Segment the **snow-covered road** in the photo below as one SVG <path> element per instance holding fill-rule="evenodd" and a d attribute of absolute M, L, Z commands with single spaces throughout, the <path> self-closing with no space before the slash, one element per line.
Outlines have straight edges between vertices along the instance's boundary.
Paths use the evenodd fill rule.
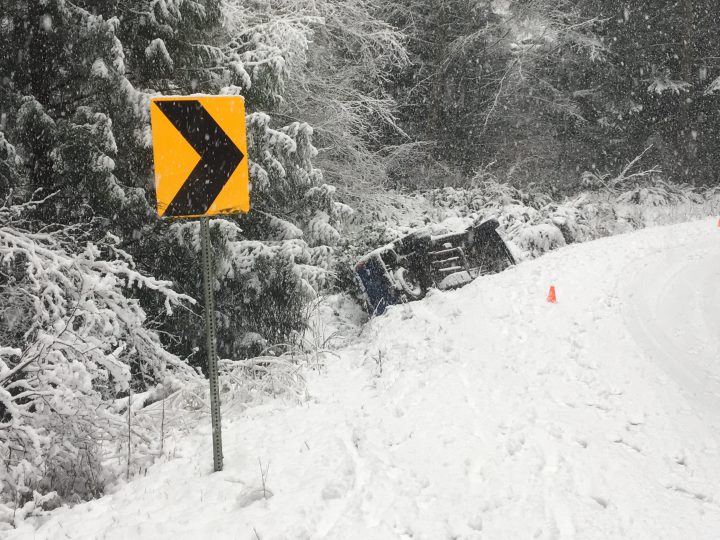
<path fill-rule="evenodd" d="M 720 539 L 720 231 L 712 220 L 707 220 L 574 245 L 448 293 L 435 293 L 422 302 L 397 307 L 375 320 L 319 374 L 310 377 L 310 402 L 297 407 L 274 403 L 225 417 L 225 472 L 212 474 L 207 425 L 179 444 L 174 459 L 151 468 L 147 474 L 97 501 L 54 512 L 37 531 L 28 522 L 8 538 L 48 538 L 435 539 L 592 539 L 623 538 Z M 269 468 L 266 486 L 273 496 L 263 499 L 259 461 Z M 557 286 L 558 304 L 545 301 L 550 284 Z"/>
<path fill-rule="evenodd" d="M 715 427 L 720 429 L 720 353 L 720 250 L 716 239 L 711 239 L 706 243 L 701 242 L 661 250 L 636 261 L 633 279 L 625 281 L 623 290 L 627 296 L 624 313 L 626 323 L 636 341 L 650 358 L 654 359 L 663 370 L 678 383 L 686 397 L 694 404 L 699 414 L 707 415 L 707 422 L 715 422 Z"/>

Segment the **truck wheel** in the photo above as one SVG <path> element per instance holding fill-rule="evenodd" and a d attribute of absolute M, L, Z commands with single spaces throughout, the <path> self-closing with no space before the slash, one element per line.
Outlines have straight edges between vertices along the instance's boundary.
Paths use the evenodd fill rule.
<path fill-rule="evenodd" d="M 425 292 L 417 276 L 411 271 L 403 267 L 399 267 L 395 272 L 395 277 L 398 283 L 410 300 L 419 300 L 425 296 Z"/>

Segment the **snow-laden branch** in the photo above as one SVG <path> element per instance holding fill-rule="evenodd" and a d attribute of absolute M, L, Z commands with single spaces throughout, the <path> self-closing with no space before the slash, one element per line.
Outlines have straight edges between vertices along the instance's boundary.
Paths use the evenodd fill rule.
<path fill-rule="evenodd" d="M 195 302 L 192 298 L 174 291 L 170 282 L 156 279 L 136 271 L 131 257 L 117 246 L 117 238 L 110 235 L 97 243 L 82 242 L 81 227 L 38 227 L 23 215 L 38 201 L 20 205 L 0 207 L 0 304 L 3 308 L 0 318 L 0 457 L 6 466 L 0 469 L 0 497 L 20 501 L 32 496 L 33 490 L 93 494 L 104 482 L 100 457 L 108 448 L 101 448 L 101 440 L 118 445 L 124 422 L 110 406 L 118 395 L 129 391 L 132 384 L 148 387 L 161 382 L 173 387 L 195 380 L 199 377 L 188 365 L 164 349 L 157 334 L 147 327 L 145 311 L 131 292 L 146 288 L 163 298 L 169 316 L 173 307 Z"/>

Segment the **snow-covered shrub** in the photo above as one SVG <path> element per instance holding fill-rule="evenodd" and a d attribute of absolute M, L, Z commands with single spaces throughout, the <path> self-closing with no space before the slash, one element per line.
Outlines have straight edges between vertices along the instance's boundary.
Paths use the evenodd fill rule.
<path fill-rule="evenodd" d="M 307 359 L 303 354 L 299 354 L 294 350 L 277 355 L 260 355 L 244 360 L 221 360 L 219 364 L 220 373 L 226 403 L 231 404 L 239 402 L 246 404 L 250 402 L 260 400 L 264 397 L 289 397 L 301 401 L 307 397 L 304 374 L 302 368 Z"/>
<path fill-rule="evenodd" d="M 527 254 L 532 258 L 537 257 L 542 254 L 553 249 L 567 245 L 561 231 L 557 226 L 549 223 L 543 223 L 541 224 L 528 226 L 519 231 L 514 240 L 516 244 Z"/>
<path fill-rule="evenodd" d="M 163 382 L 169 387 L 198 377 L 186 364 L 163 348 L 138 301 L 131 296 L 132 290 L 147 289 L 162 298 L 168 316 L 175 307 L 194 300 L 174 291 L 169 282 L 157 280 L 136 270 L 132 258 L 117 246 L 118 239 L 111 235 L 93 243 L 85 236 L 83 227 L 42 227 L 24 218 L 29 206 L 0 206 L 0 363 L 0 498 L 7 504 L 23 504 L 36 493 L 56 492 L 65 500 L 97 496 L 113 473 L 108 463 L 128 446 L 127 420 L 113 408 L 116 397 Z M 146 439 L 143 451 L 154 451 L 158 441 Z M 144 433 L 136 431 L 132 435 L 143 439 Z"/>
<path fill-rule="evenodd" d="M 696 204 L 704 204 L 707 199 L 707 194 L 689 184 L 683 183 L 671 183 L 658 176 L 654 176 L 649 180 L 635 181 L 630 189 L 626 187 L 625 191 L 618 196 L 617 202 L 623 204 L 630 204 L 652 208 L 661 206 L 678 205 L 687 203 Z"/>
<path fill-rule="evenodd" d="M 245 328 L 260 335 L 271 344 L 284 342 L 305 328 L 304 306 L 308 299 L 302 287 L 303 279 L 291 257 L 259 255 L 255 261 L 252 273 L 245 276 L 243 280 L 243 296 L 239 300 L 237 307 L 240 311 L 235 319 Z"/>
<path fill-rule="evenodd" d="M 707 202 L 712 212 L 716 213 L 720 212 L 720 186 L 714 186 L 716 187 L 709 188 L 703 192 L 703 196 Z"/>
<path fill-rule="evenodd" d="M 552 212 L 550 216 L 552 223 L 560 229 L 566 243 L 581 242 L 590 239 L 594 237 L 594 233 L 589 222 L 587 213 L 584 210 L 585 198 L 581 195 L 580 197 L 557 206 Z"/>

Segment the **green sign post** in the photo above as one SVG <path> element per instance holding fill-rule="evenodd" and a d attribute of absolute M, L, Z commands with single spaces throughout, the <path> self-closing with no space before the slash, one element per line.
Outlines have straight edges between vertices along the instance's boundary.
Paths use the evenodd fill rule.
<path fill-rule="evenodd" d="M 208 217 L 202 217 L 201 222 L 201 252 L 203 280 L 203 289 L 205 301 L 205 320 L 208 376 L 209 376 L 212 431 L 214 471 L 219 471 L 223 469 L 222 436 L 218 373 L 218 363 L 216 343 L 216 324 L 213 279 L 212 247 L 210 237 Z"/>

